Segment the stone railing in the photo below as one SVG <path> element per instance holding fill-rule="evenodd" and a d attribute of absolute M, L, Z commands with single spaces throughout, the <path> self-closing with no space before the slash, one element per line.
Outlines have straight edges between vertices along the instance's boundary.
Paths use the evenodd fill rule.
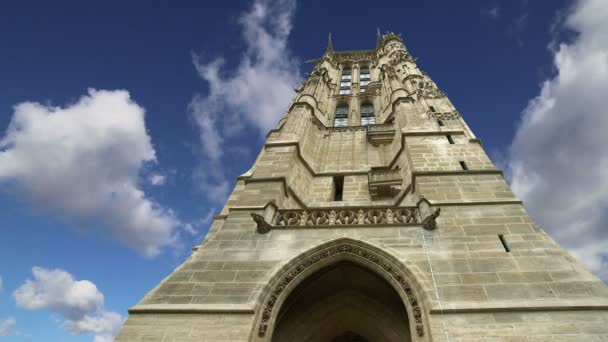
<path fill-rule="evenodd" d="M 368 183 L 370 195 L 373 200 L 385 197 L 391 197 L 395 194 L 398 193 L 402 185 L 403 179 L 399 169 L 378 169 L 369 171 L 368 176 Z"/>
<path fill-rule="evenodd" d="M 367 138 L 370 143 L 376 146 L 389 144 L 393 141 L 395 134 L 395 127 L 393 123 L 389 124 L 377 124 L 364 126 L 367 128 Z"/>
<path fill-rule="evenodd" d="M 255 212 L 250 213 L 257 226 L 257 232 L 264 235 L 274 229 L 313 228 L 329 228 L 367 226 L 421 225 L 424 229 L 431 230 L 436 229 L 436 219 L 439 215 L 441 208 L 432 209 L 428 201 L 422 197 L 415 207 L 347 207 L 325 208 L 291 209 L 278 209 L 274 201 L 269 202 L 264 208 L 262 215 Z"/>
<path fill-rule="evenodd" d="M 309 210 L 279 210 L 275 222 L 275 227 L 319 226 L 334 226 L 357 225 L 390 225 L 419 224 L 418 209 L 415 207 L 401 207 L 399 208 L 333 208 Z"/>

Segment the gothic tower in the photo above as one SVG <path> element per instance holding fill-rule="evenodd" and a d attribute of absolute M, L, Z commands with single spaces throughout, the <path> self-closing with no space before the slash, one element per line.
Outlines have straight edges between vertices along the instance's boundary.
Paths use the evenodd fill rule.
<path fill-rule="evenodd" d="M 265 144 L 251 169 L 240 177 L 222 212 L 216 216 L 207 236 L 188 259 L 129 311 L 130 315 L 117 341 L 567 341 L 599 341 L 608 339 L 608 288 L 533 223 L 529 216 L 458 111 L 428 75 L 419 69 L 398 34 L 379 34 L 375 50 L 334 51 L 331 41 L 322 57 L 313 61 L 315 68 L 299 89 L 279 125 L 268 133 Z"/>

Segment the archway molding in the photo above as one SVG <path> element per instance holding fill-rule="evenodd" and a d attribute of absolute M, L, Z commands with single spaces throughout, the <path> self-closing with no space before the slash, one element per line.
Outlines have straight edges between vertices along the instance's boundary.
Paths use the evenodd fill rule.
<path fill-rule="evenodd" d="M 250 341 L 271 341 L 277 317 L 282 305 L 296 287 L 311 275 L 337 262 L 348 261 L 365 268 L 373 272 L 382 278 L 397 292 L 405 307 L 412 334 L 412 341 L 430 341 L 428 318 L 427 312 L 424 308 L 428 302 L 424 289 L 420 281 L 414 274 L 412 267 L 407 267 L 399 260 L 382 249 L 369 243 L 351 238 L 343 237 L 322 243 L 301 253 L 283 265 L 270 279 L 259 298 L 256 307 L 256 315 L 250 337 Z"/>

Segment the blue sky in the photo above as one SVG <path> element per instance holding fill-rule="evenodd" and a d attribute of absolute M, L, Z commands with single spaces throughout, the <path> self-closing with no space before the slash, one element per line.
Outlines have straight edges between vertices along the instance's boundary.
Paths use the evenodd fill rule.
<path fill-rule="evenodd" d="M 448 95 L 496 163 L 506 170 L 510 183 L 540 225 L 604 280 L 608 279 L 607 257 L 608 155 L 606 151 L 608 120 L 602 100 L 608 88 L 608 13 L 601 0 L 577 1 L 432 1 L 266 2 L 265 0 L 213 2 L 150 3 L 114 2 L 7 3 L 0 6 L 0 305 L 0 339 L 10 341 L 110 341 L 128 309 L 186 258 L 191 247 L 201 242 L 213 215 L 218 213 L 237 176 L 248 170 L 260 149 L 265 133 L 283 114 L 297 84 L 312 67 L 304 62 L 322 55 L 331 31 L 335 50 L 370 49 L 375 47 L 376 29 L 402 33 L 407 47 L 420 65 Z"/>

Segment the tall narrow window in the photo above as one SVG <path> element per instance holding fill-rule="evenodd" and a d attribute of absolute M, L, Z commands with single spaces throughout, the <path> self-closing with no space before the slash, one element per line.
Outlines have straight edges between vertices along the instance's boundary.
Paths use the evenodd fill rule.
<path fill-rule="evenodd" d="M 506 252 L 510 252 L 510 249 L 507 244 L 505 240 L 503 235 L 498 235 L 499 239 L 502 244 L 505 251 Z"/>
<path fill-rule="evenodd" d="M 362 105 L 361 106 L 361 126 L 371 125 L 375 124 L 375 117 L 374 112 L 373 105 L 369 104 L 364 104 Z"/>
<path fill-rule="evenodd" d="M 444 122 L 443 121 L 438 119 L 437 122 L 439 126 L 444 126 Z"/>
<path fill-rule="evenodd" d="M 352 76 L 351 69 L 344 69 L 342 73 L 340 84 L 339 94 L 342 95 L 346 95 L 350 94 L 351 83 L 352 81 Z"/>
<path fill-rule="evenodd" d="M 468 170 L 468 167 L 464 161 L 459 161 L 460 165 L 463 170 Z"/>
<path fill-rule="evenodd" d="M 334 201 L 342 201 L 343 197 L 343 189 L 344 177 L 342 176 L 336 176 L 333 178 L 334 186 Z"/>
<path fill-rule="evenodd" d="M 360 92 L 364 93 L 366 90 L 367 86 L 370 82 L 371 76 L 368 68 L 361 68 L 360 75 L 360 83 L 359 81 L 360 87 Z"/>
<path fill-rule="evenodd" d="M 454 141 L 451 135 L 446 135 L 447 141 L 448 139 L 449 144 L 454 144 Z"/>
<path fill-rule="evenodd" d="M 348 125 L 348 106 L 341 105 L 336 108 L 336 110 L 334 120 L 334 127 L 347 127 Z"/>
<path fill-rule="evenodd" d="M 429 107 L 431 111 L 432 112 L 436 112 L 435 108 L 433 107 L 435 106 L 429 106 Z"/>

